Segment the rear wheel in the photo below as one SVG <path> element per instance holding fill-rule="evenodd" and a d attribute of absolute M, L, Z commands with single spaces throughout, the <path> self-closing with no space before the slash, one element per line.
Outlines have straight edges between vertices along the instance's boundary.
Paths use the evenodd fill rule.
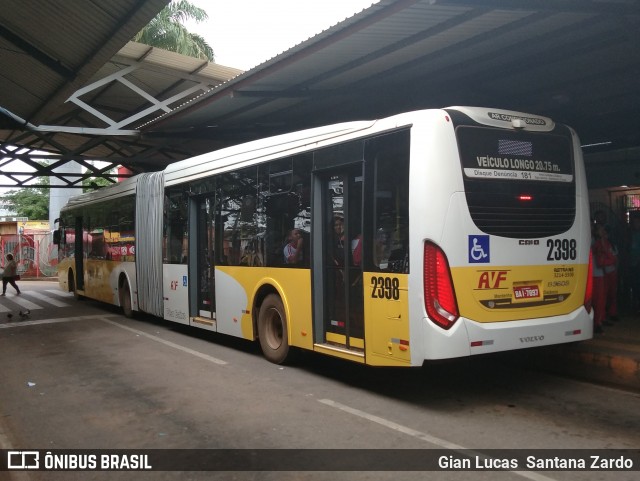
<path fill-rule="evenodd" d="M 128 283 L 125 279 L 119 289 L 119 294 L 120 306 L 122 307 L 124 315 L 128 318 L 132 318 L 133 314 L 131 294 Z"/>
<path fill-rule="evenodd" d="M 260 308 L 258 318 L 258 329 L 259 341 L 265 358 L 271 362 L 278 364 L 284 363 L 289 355 L 289 351 L 287 323 L 284 307 L 281 298 L 275 294 L 269 294 L 264 300 Z"/>

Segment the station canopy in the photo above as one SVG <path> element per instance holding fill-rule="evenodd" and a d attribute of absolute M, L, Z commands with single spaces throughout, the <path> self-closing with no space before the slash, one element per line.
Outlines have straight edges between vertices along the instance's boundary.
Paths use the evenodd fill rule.
<path fill-rule="evenodd" d="M 0 122 L 3 155 L 12 144 L 59 153 L 60 166 L 67 160 L 100 160 L 126 166 L 135 172 L 160 170 L 170 163 L 194 155 L 257 138 L 336 122 L 378 118 L 409 110 L 456 105 L 489 106 L 545 115 L 574 127 L 580 135 L 587 158 L 628 159 L 640 156 L 640 1 L 625 0 L 383 0 L 245 72 L 127 42 L 166 4 L 166 0 L 123 0 L 103 2 L 100 8 L 90 2 L 61 2 L 75 9 L 52 17 L 55 3 L 33 0 L 44 8 L 21 13 L 7 8 L 0 12 L 0 49 L 15 53 L 0 56 L 0 106 L 8 111 Z M 66 28 L 44 27 L 53 21 L 60 21 Z M 52 168 L 40 170 L 40 175 L 55 175 Z M 25 65 L 18 62 L 20 56 L 28 59 Z"/>

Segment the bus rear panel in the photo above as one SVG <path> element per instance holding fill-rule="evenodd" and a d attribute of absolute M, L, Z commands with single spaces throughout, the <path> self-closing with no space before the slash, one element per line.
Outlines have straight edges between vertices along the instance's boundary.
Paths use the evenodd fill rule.
<path fill-rule="evenodd" d="M 569 127 L 554 124 L 550 119 L 521 113 L 481 109 L 451 108 L 430 122 L 440 131 L 436 142 L 426 147 L 425 162 L 412 158 L 411 189 L 425 194 L 412 197 L 412 226 L 416 248 L 423 244 L 422 280 L 414 279 L 413 285 L 423 284 L 422 305 L 414 301 L 412 308 L 421 309 L 422 324 L 413 326 L 424 331 L 423 353 L 413 353 L 412 363 L 419 364 L 422 360 L 455 357 L 584 340 L 592 337 L 593 325 L 587 281 L 589 277 L 590 247 L 588 199 L 579 143 L 575 134 Z M 437 177 L 435 163 L 455 164 L 457 175 Z"/>

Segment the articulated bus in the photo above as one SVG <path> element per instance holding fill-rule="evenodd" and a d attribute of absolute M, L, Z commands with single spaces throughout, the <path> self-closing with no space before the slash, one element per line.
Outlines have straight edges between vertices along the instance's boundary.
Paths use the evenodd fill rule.
<path fill-rule="evenodd" d="M 141 311 L 175 322 L 258 342 L 267 360 L 282 364 L 295 347 L 374 366 L 418 366 L 427 361 L 584 340 L 592 337 L 590 228 L 585 174 L 579 140 L 573 129 L 545 117 L 518 112 L 470 107 L 454 107 L 406 113 L 375 121 L 356 121 L 286 134 L 214 151 L 172 164 L 163 171 L 138 175 L 116 185 L 72 198 L 61 212 L 59 232 L 59 281 L 63 290 L 118 306 L 129 316 Z"/>

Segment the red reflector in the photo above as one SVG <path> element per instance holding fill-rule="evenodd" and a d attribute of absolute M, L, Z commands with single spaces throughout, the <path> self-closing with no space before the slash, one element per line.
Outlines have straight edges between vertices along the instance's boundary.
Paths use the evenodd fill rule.
<path fill-rule="evenodd" d="M 480 341 L 472 341 L 470 344 L 471 348 L 472 347 L 489 346 L 494 344 L 494 340 L 482 340 Z"/>

